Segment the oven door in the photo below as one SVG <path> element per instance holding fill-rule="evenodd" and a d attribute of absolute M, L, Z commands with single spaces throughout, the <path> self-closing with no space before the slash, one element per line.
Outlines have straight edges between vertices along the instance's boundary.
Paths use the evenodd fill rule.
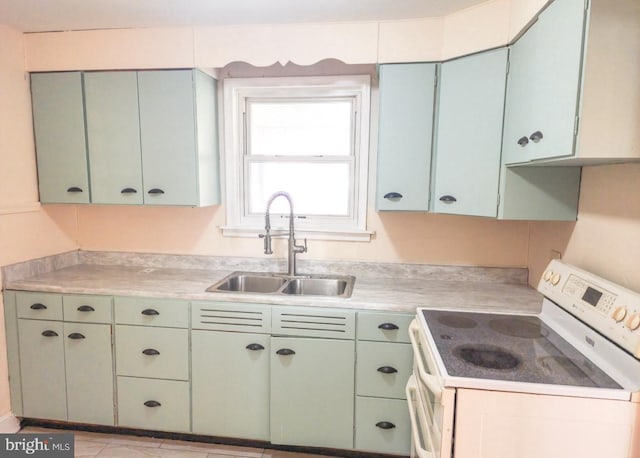
<path fill-rule="evenodd" d="M 419 325 L 415 319 L 410 325 L 409 332 L 414 354 L 414 371 L 406 387 L 412 430 L 412 456 L 420 458 L 448 458 L 452 457 L 453 439 L 453 433 L 455 389 L 443 387 L 442 380 L 438 373 L 432 350 L 429 346 Z"/>

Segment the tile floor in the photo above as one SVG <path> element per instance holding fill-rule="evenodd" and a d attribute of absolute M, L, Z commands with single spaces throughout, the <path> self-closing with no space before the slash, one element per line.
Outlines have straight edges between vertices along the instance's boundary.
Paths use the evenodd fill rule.
<path fill-rule="evenodd" d="M 203 443 L 144 437 L 77 431 L 66 431 L 36 427 L 25 427 L 19 432 L 28 433 L 74 433 L 75 457 L 120 458 L 146 458 L 151 457 L 174 458 L 321 458 L 321 455 L 315 455 L 266 449 Z"/>

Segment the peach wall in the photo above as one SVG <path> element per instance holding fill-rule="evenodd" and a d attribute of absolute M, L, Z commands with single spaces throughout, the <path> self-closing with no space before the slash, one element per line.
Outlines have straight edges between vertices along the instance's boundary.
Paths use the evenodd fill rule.
<path fill-rule="evenodd" d="M 587 167 L 583 168 L 580 203 L 578 220 L 575 224 L 561 223 L 532 222 L 529 252 L 530 278 L 537 281 L 547 261 L 550 249 L 559 249 L 562 253 L 565 261 L 620 284 L 632 290 L 640 292 L 640 271 L 638 263 L 640 259 L 640 164 L 620 164 L 616 165 Z"/>
<path fill-rule="evenodd" d="M 0 24 L 0 122 L 0 205 L 0 266 L 61 252 L 77 249 L 75 231 L 76 211 L 74 207 L 42 209 L 38 201 L 35 159 L 33 142 L 29 92 L 27 78 L 24 68 L 24 50 L 22 34 Z M 5 338 L 1 295 L 0 297 L 0 418 L 4 417 L 10 410 Z"/>

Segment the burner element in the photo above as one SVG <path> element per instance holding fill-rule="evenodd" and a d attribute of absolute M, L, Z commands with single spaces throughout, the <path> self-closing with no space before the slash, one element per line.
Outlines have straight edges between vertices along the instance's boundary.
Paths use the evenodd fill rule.
<path fill-rule="evenodd" d="M 437 317 L 437 321 L 446 326 L 453 328 L 473 328 L 477 326 L 477 322 L 471 318 L 457 314 L 442 314 Z"/>
<path fill-rule="evenodd" d="M 501 334 L 509 336 L 530 339 L 545 337 L 548 335 L 548 330 L 542 327 L 542 323 L 537 317 L 504 317 L 490 320 L 489 327 L 493 330 Z"/>
<path fill-rule="evenodd" d="M 507 370 L 517 368 L 521 363 L 520 358 L 512 353 L 508 350 L 497 346 L 489 345 L 462 345 L 453 349 L 453 354 L 468 363 L 485 368 L 492 369 Z"/>

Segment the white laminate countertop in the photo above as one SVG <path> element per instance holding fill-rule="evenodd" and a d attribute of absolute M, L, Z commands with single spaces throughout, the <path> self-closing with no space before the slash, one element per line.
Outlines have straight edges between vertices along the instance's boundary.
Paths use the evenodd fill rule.
<path fill-rule="evenodd" d="M 428 266 L 404 264 L 352 263 L 315 266 L 328 273 L 353 273 L 356 277 L 352 296 L 348 298 L 317 296 L 291 296 L 284 294 L 265 294 L 222 292 L 206 292 L 207 288 L 235 270 L 253 271 L 266 270 L 264 266 L 248 258 L 247 262 L 235 258 L 230 262 L 211 261 L 202 257 L 182 257 L 159 255 L 110 254 L 86 252 L 72 252 L 64 258 L 51 257 L 3 268 L 4 289 L 61 293 L 170 298 L 205 301 L 256 303 L 361 309 L 385 311 L 414 312 L 417 307 L 536 313 L 541 309 L 542 296 L 523 281 L 522 269 L 510 269 Z"/>

